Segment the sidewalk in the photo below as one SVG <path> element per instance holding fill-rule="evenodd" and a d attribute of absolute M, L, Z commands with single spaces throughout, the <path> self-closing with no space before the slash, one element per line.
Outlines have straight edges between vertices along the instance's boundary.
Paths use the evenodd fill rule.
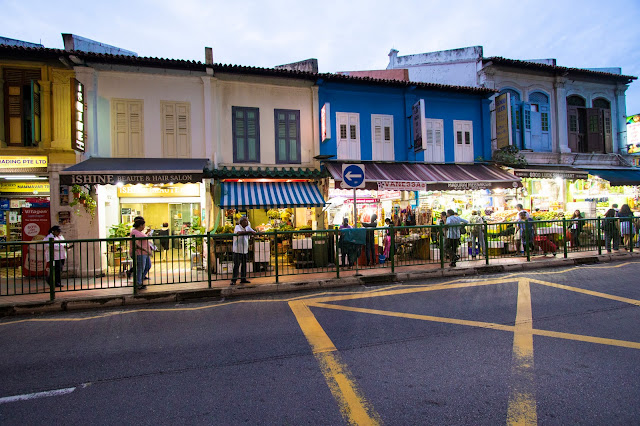
<path fill-rule="evenodd" d="M 597 255 L 597 251 L 570 253 L 566 259 L 560 255 L 556 257 L 532 257 L 530 263 L 522 258 L 510 258 L 492 259 L 490 265 L 486 265 L 483 260 L 469 261 L 460 261 L 455 268 L 447 267 L 442 269 L 436 264 L 395 267 L 395 273 L 391 273 L 389 268 L 379 268 L 360 270 L 361 276 L 355 276 L 355 270 L 341 270 L 339 279 L 334 272 L 299 275 L 282 276 L 279 283 L 275 283 L 273 277 L 252 278 L 250 285 L 231 287 L 228 281 L 214 281 L 210 289 L 206 281 L 177 284 L 151 285 L 134 296 L 132 287 L 122 287 L 88 290 L 57 292 L 55 301 L 50 301 L 48 294 L 34 294 L 0 297 L 0 316 L 5 316 L 124 306 L 131 306 L 162 303 L 173 303 L 194 300 L 218 300 L 270 294 L 303 291 L 360 285 L 371 285 L 449 277 L 508 272 L 520 272 L 537 269 L 563 267 L 592 263 L 634 260 L 640 258 L 640 252 L 629 253 L 623 250 L 618 253 Z"/>

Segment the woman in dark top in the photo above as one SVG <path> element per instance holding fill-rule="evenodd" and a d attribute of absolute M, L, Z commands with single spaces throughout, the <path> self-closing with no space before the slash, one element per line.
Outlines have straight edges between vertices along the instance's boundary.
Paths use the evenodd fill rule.
<path fill-rule="evenodd" d="M 579 237 L 582 231 L 583 226 L 584 222 L 579 219 L 582 219 L 581 213 L 579 210 L 575 210 L 573 215 L 571 219 L 571 224 L 570 231 L 571 233 L 572 247 L 576 248 L 580 247 Z"/>
<path fill-rule="evenodd" d="M 613 240 L 613 250 L 619 250 L 620 236 L 618 220 L 616 217 L 616 213 L 614 209 L 610 208 L 605 214 L 603 222 L 603 226 L 605 243 L 605 247 L 610 254 L 611 248 L 611 244 Z"/>

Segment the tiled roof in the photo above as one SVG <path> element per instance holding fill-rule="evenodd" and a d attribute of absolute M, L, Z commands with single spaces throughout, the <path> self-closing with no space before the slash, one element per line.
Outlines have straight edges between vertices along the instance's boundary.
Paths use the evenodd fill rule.
<path fill-rule="evenodd" d="M 312 81 L 318 80 L 405 88 L 414 87 L 421 89 L 457 92 L 490 96 L 498 91 L 481 87 L 472 87 L 416 82 L 349 76 L 330 73 L 315 73 L 302 71 L 224 64 L 215 63 L 209 66 L 201 62 L 177 59 L 106 54 L 102 54 L 79 51 L 68 51 L 59 49 L 41 48 L 35 48 L 7 45 L 0 45 L 0 57 L 9 58 L 38 60 L 57 59 L 63 56 L 74 56 L 89 63 L 97 63 L 144 67 L 176 69 L 205 72 L 208 66 L 215 72 L 279 77 L 301 79 Z"/>
<path fill-rule="evenodd" d="M 567 74 L 565 73 L 604 78 L 630 83 L 632 81 L 637 79 L 638 77 L 591 70 L 579 68 L 572 68 L 533 62 L 509 59 L 501 57 L 490 57 L 482 59 L 484 64 L 491 62 L 495 65 L 500 66 L 527 69 L 532 70 L 547 71 L 557 75 Z"/>
<path fill-rule="evenodd" d="M 219 169 L 205 169 L 205 177 L 219 179 L 258 178 L 275 178 L 298 179 L 313 179 L 322 178 L 328 175 L 324 169 L 320 170 L 307 168 L 286 168 L 268 167 L 264 168 L 260 167 L 256 168 L 242 167 L 230 167 L 232 168 L 223 167 Z"/>

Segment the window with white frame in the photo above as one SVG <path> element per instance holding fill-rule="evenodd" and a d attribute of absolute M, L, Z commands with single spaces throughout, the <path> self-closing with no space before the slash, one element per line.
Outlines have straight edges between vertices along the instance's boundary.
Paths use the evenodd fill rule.
<path fill-rule="evenodd" d="M 377 161 L 394 161 L 394 143 L 393 120 L 393 116 L 391 115 L 372 114 L 371 118 L 372 140 L 372 160 Z"/>
<path fill-rule="evenodd" d="M 361 156 L 360 147 L 360 138 L 359 117 L 359 113 L 348 113 L 336 112 L 337 138 L 337 158 L 340 160 L 360 160 Z"/>
<path fill-rule="evenodd" d="M 114 157 L 135 158 L 140 158 L 144 157 L 143 118 L 143 100 L 125 99 L 112 99 L 112 151 Z"/>
<path fill-rule="evenodd" d="M 162 149 L 163 158 L 191 158 L 191 153 L 190 114 L 190 103 L 186 102 L 179 102 L 161 101 Z"/>
<path fill-rule="evenodd" d="M 454 140 L 455 146 L 454 150 L 456 163 L 473 163 L 474 159 L 473 142 L 473 122 L 465 120 L 453 120 L 454 130 Z"/>
<path fill-rule="evenodd" d="M 424 161 L 430 163 L 444 163 L 444 154 L 443 131 L 443 119 L 432 119 L 426 118 L 426 136 L 423 142 L 424 152 Z"/>

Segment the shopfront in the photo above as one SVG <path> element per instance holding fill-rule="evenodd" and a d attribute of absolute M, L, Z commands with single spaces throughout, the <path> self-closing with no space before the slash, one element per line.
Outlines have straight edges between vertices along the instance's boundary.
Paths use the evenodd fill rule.
<path fill-rule="evenodd" d="M 433 224 L 441 210 L 453 209 L 463 216 L 469 215 L 473 209 L 483 209 L 489 207 L 503 210 L 506 193 L 521 188 L 520 179 L 496 167 L 483 165 L 432 164 L 417 163 L 365 163 L 365 190 L 356 190 L 356 197 L 364 209 L 363 216 L 369 210 L 375 210 L 379 219 L 379 225 L 384 225 L 384 218 L 390 218 L 395 225 L 426 225 Z M 338 188 L 342 179 L 341 174 L 341 162 L 329 162 L 327 167 L 335 182 L 332 186 Z M 338 197 L 348 199 L 347 194 L 353 199 L 353 191 L 341 193 L 339 189 L 331 190 L 329 203 L 331 206 L 343 204 Z M 353 218 L 343 206 L 343 214 L 353 225 Z M 334 215 L 331 224 L 342 220 Z M 359 222 L 366 218 L 359 214 Z M 373 200 L 369 205 L 366 200 Z"/>
<path fill-rule="evenodd" d="M 60 172 L 61 194 L 72 194 L 79 189 L 98 194 L 98 211 L 104 214 L 99 218 L 101 235 L 108 236 L 109 229 L 114 225 L 132 223 L 135 216 L 143 216 L 151 230 L 169 229 L 169 235 L 191 234 L 193 229 L 203 231 L 206 225 L 207 194 L 203 170 L 207 163 L 207 159 L 140 159 L 92 158 Z"/>
<path fill-rule="evenodd" d="M 48 156 L 0 156 L 0 241 L 23 241 L 23 208 L 37 208 L 50 209 L 50 188 L 48 170 Z M 18 246 L 10 246 L 18 250 Z M 45 229 L 38 233 L 49 231 Z"/>
<path fill-rule="evenodd" d="M 632 168 L 626 168 L 600 169 L 588 169 L 588 179 L 581 181 L 577 181 L 569 187 L 569 198 L 574 202 L 583 204 L 589 206 L 589 210 L 595 214 L 602 216 L 612 205 L 616 204 L 620 206 L 627 203 L 633 211 L 640 211 L 640 169 Z"/>
<path fill-rule="evenodd" d="M 513 169 L 514 175 L 523 178 L 523 188 L 517 198 L 518 202 L 523 204 L 524 208 L 532 212 L 536 211 L 549 212 L 572 212 L 577 209 L 588 215 L 595 215 L 595 209 L 588 203 L 584 203 L 570 195 L 573 188 L 582 187 L 588 178 L 587 171 L 566 166 L 541 166 L 533 165 L 528 168 Z"/>

